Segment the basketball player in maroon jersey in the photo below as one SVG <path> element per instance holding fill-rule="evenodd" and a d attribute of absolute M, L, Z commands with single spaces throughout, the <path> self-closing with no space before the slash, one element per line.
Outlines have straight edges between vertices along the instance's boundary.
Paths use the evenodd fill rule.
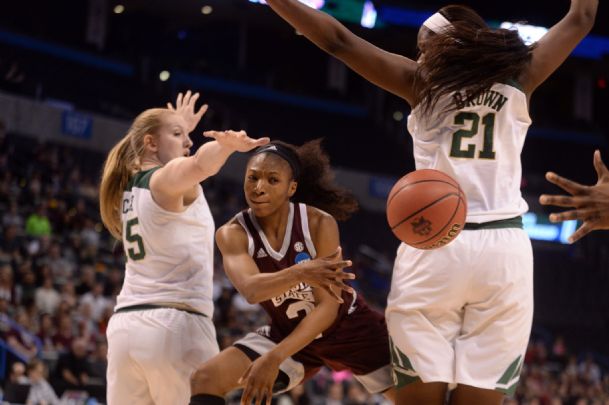
<path fill-rule="evenodd" d="M 318 268 L 341 269 L 352 264 L 341 259 L 337 221 L 348 218 L 358 207 L 353 196 L 333 183 L 328 158 L 317 139 L 298 148 L 281 142 L 274 142 L 256 151 L 249 161 L 246 170 L 244 190 L 249 209 L 242 211 L 217 231 L 216 240 L 222 254 L 225 271 L 238 291 L 251 303 L 260 303 L 271 319 L 271 324 L 247 335 L 200 367 L 191 379 L 192 395 L 190 405 L 211 404 L 224 404 L 224 395 L 237 388 L 243 387 L 242 404 L 270 402 L 273 394 L 289 390 L 314 374 L 323 366 L 336 370 L 350 370 L 369 392 L 384 392 L 389 399 L 394 398 L 387 331 L 384 316 L 370 309 L 356 291 L 334 287 L 316 288 L 308 273 Z"/>

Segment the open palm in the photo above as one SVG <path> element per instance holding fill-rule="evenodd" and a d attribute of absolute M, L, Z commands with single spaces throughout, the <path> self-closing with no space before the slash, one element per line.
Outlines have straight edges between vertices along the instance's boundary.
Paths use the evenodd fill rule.
<path fill-rule="evenodd" d="M 189 89 L 184 96 L 180 91 L 177 97 L 175 108 L 171 103 L 167 103 L 167 107 L 168 109 L 177 113 L 186 121 L 188 133 L 192 132 L 196 127 L 208 109 L 208 105 L 204 104 L 199 110 L 195 112 L 195 108 L 196 102 L 200 96 L 198 92 L 193 94 Z"/>

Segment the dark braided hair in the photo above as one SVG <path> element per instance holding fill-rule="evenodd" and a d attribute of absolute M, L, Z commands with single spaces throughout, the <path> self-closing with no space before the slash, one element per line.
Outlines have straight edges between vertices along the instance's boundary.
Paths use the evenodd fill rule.
<path fill-rule="evenodd" d="M 429 114 L 441 96 L 458 91 L 464 91 L 465 97 L 462 101 L 467 103 L 474 100 L 481 94 L 489 89 L 493 84 L 517 79 L 531 59 L 533 46 L 527 46 L 520 37 L 517 31 L 504 29 L 491 29 L 479 15 L 469 7 L 457 5 L 450 5 L 440 9 L 440 13 L 451 22 L 452 26 L 444 32 L 432 35 L 425 41 L 424 58 L 419 63 L 419 68 L 416 75 L 416 89 L 423 114 Z"/>

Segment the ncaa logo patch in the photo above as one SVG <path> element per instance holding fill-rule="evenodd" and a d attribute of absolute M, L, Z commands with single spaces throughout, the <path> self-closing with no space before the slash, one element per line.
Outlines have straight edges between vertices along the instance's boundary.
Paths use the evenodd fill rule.
<path fill-rule="evenodd" d="M 295 264 L 311 260 L 311 256 L 308 253 L 302 252 L 303 253 L 299 253 L 295 258 Z"/>
<path fill-rule="evenodd" d="M 296 242 L 294 245 L 294 250 L 297 252 L 302 252 L 304 249 L 304 244 L 301 242 Z"/>

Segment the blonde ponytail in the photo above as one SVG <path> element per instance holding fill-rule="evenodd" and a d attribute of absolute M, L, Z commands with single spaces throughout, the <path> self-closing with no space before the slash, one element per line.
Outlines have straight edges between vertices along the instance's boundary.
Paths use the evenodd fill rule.
<path fill-rule="evenodd" d="M 162 116 L 169 110 L 157 108 L 146 110 L 137 116 L 127 134 L 110 151 L 104 165 L 100 188 L 100 212 L 103 223 L 111 234 L 117 239 L 122 239 L 121 208 L 122 195 L 132 176 L 141 169 L 140 163 L 144 153 L 144 135 L 149 134 L 155 135 L 158 128 L 162 122 Z"/>

